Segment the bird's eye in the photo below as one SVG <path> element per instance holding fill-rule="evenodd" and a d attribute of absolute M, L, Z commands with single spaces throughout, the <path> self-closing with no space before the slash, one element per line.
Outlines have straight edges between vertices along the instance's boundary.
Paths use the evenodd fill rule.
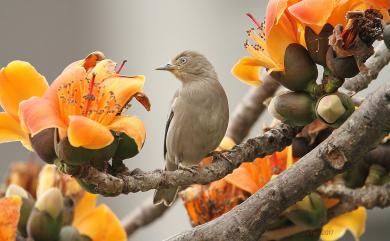
<path fill-rule="evenodd" d="M 187 58 L 183 57 L 181 57 L 178 59 L 178 63 L 181 65 L 183 65 L 187 63 Z"/>

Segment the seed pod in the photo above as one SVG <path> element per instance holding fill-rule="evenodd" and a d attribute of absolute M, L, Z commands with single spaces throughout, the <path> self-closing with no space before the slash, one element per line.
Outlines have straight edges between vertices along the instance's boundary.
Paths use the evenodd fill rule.
<path fill-rule="evenodd" d="M 325 24 L 323 28 L 319 34 L 316 34 L 311 28 L 307 26 L 305 29 L 305 40 L 310 57 L 318 64 L 325 66 L 326 64 L 326 56 L 329 46 L 329 37 L 333 32 L 333 26 L 329 24 Z"/>
<path fill-rule="evenodd" d="M 341 57 L 337 57 L 333 49 L 329 47 L 327 52 L 326 59 L 326 63 L 327 67 L 331 70 L 333 75 L 341 79 L 347 78 L 351 78 L 358 74 L 360 70 L 359 69 L 358 65 L 354 57 L 354 56 Z"/>
<path fill-rule="evenodd" d="M 390 49 L 390 25 L 386 25 L 383 32 L 384 41 L 388 49 Z"/>
<path fill-rule="evenodd" d="M 301 45 L 294 43 L 288 46 L 285 53 L 284 64 L 285 72 L 272 72 L 271 75 L 274 78 L 280 83 L 287 88 L 293 91 L 303 91 L 311 82 L 315 82 L 317 78 L 318 74 L 318 70 L 316 65 L 310 56 L 307 50 Z"/>
<path fill-rule="evenodd" d="M 275 118 L 280 120 L 285 123 L 294 125 L 299 126 L 303 126 L 312 122 L 316 118 L 314 109 L 315 105 L 315 101 L 309 94 L 302 92 L 288 92 L 275 97 L 274 97 L 269 105 L 268 110 Z"/>
<path fill-rule="evenodd" d="M 32 147 L 41 159 L 47 163 L 52 164 L 56 158 L 57 157 L 55 152 L 54 145 L 54 134 L 55 130 L 54 128 L 50 128 L 42 131 L 37 134 L 33 137 L 30 136 L 30 140 Z"/>
<path fill-rule="evenodd" d="M 337 92 L 331 95 L 323 96 L 317 103 L 316 109 L 317 117 L 332 127 L 337 128 L 352 114 L 355 109 L 355 107 L 350 97 L 342 93 Z"/>

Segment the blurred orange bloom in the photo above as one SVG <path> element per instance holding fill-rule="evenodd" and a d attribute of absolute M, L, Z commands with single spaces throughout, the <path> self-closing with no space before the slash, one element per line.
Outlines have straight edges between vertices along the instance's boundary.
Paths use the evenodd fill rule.
<path fill-rule="evenodd" d="M 22 204 L 22 199 L 18 196 L 10 196 L 12 197 L 8 197 L 2 198 L 0 200 L 0 240 L 3 241 L 14 241 L 16 238 L 17 228 L 19 220 L 20 214 L 20 208 Z"/>
<path fill-rule="evenodd" d="M 111 59 L 106 59 L 102 53 L 94 52 L 82 60 L 76 62 L 67 67 L 53 83 L 43 97 L 34 97 L 21 103 L 20 110 L 23 123 L 32 136 L 48 128 L 57 128 L 61 139 L 67 137 L 71 145 L 75 147 L 82 147 L 90 149 L 100 149 L 109 145 L 115 140 L 111 131 L 125 134 L 136 142 L 139 150 L 142 146 L 145 138 L 145 129 L 142 121 L 135 117 L 121 115 L 133 97 L 140 99 L 147 109 L 151 106 L 142 92 L 144 81 L 144 76 L 135 76 L 129 77 L 119 75 L 115 69 L 116 65 Z"/>
<path fill-rule="evenodd" d="M 37 72 L 37 71 L 32 65 L 27 62 L 19 61 L 12 61 L 5 67 L 0 70 L 0 104 L 4 111 L 5 112 L 0 112 L 0 143 L 14 141 L 19 141 L 27 148 L 31 150 L 28 134 L 21 127 L 19 113 L 19 105 L 23 100 L 27 100 L 33 96 L 42 96 L 48 88 L 48 84 L 43 76 Z"/>
<path fill-rule="evenodd" d="M 103 204 L 96 206 L 97 195 L 86 192 L 82 199 L 78 202 L 74 212 L 74 217 L 72 225 L 82 234 L 86 235 L 94 241 L 123 241 L 127 240 L 127 236 L 125 231 L 122 226 L 119 220 L 116 216 L 107 205 Z"/>

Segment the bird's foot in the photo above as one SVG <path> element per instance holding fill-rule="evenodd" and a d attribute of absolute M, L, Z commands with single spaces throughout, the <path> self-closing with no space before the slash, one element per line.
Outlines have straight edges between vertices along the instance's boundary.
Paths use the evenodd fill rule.
<path fill-rule="evenodd" d="M 224 150 L 220 151 L 215 151 L 211 152 L 208 156 L 214 157 L 213 158 L 213 162 L 217 159 L 222 159 L 228 162 L 233 165 L 235 165 L 233 161 L 229 159 L 230 158 L 226 156 L 227 151 L 228 152 L 231 152 L 228 150 Z"/>
<path fill-rule="evenodd" d="M 198 165 L 190 166 L 184 166 L 183 164 L 179 163 L 178 168 L 179 170 L 183 170 L 191 172 L 192 174 L 196 174 L 198 172 L 199 168 L 199 166 Z"/>

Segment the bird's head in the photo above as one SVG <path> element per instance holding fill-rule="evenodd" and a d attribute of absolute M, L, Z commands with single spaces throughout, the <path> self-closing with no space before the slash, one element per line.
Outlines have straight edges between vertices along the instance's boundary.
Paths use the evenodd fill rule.
<path fill-rule="evenodd" d="M 158 70 L 163 70 L 168 71 L 174 74 L 177 78 L 183 82 L 187 82 L 195 80 L 199 78 L 205 78 L 209 77 L 213 78 L 215 76 L 215 72 L 213 67 L 211 63 L 207 59 L 207 58 L 200 54 L 196 52 L 192 51 L 184 51 L 171 60 L 171 62 L 163 66 L 155 69 Z"/>

